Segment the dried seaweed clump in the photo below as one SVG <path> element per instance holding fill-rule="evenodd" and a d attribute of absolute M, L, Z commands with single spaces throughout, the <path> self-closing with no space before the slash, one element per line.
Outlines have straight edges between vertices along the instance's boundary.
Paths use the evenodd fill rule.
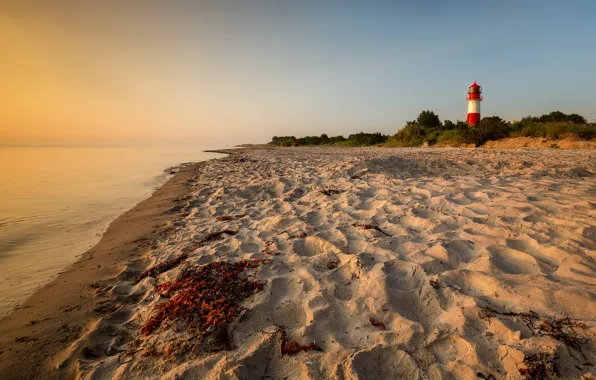
<path fill-rule="evenodd" d="M 526 379 L 530 380 L 549 379 L 553 375 L 560 376 L 559 370 L 555 361 L 557 359 L 555 356 L 544 353 L 525 355 L 523 362 L 526 368 L 520 368 L 519 373 Z"/>
<path fill-rule="evenodd" d="M 174 322 L 184 322 L 188 324 L 188 330 L 197 335 L 202 336 L 212 333 L 218 333 L 225 329 L 239 313 L 240 303 L 247 298 L 263 289 L 264 283 L 249 279 L 243 275 L 247 269 L 255 268 L 264 263 L 270 263 L 272 260 L 260 259 L 252 259 L 232 263 L 223 261 L 213 262 L 203 266 L 188 268 L 181 273 L 174 283 L 163 283 L 157 288 L 163 297 L 169 298 L 166 302 L 156 305 L 150 318 L 141 329 L 141 334 L 149 335 L 159 328 L 166 328 Z"/>
<path fill-rule="evenodd" d="M 353 225 L 355 227 L 364 230 L 375 230 L 387 236 L 392 236 L 385 232 L 378 226 L 370 224 L 361 224 L 357 223 Z"/>
<path fill-rule="evenodd" d="M 373 326 L 378 328 L 382 330 L 386 330 L 385 324 L 384 323 L 379 321 L 374 318 L 370 317 L 369 320 L 370 324 Z"/>
<path fill-rule="evenodd" d="M 240 219 L 246 216 L 246 214 L 236 214 L 232 215 L 224 215 L 218 216 L 216 217 L 216 221 L 229 221 L 233 220 Z"/>
<path fill-rule="evenodd" d="M 519 313 L 515 312 L 500 312 L 488 306 L 482 307 L 479 313 L 479 318 L 490 322 L 490 318 L 497 316 L 506 317 L 514 316 L 522 319 L 533 335 L 545 336 L 549 336 L 563 343 L 567 346 L 575 349 L 586 359 L 583 353 L 581 344 L 587 343 L 587 339 L 580 339 L 575 329 L 585 329 L 588 327 L 582 322 L 571 319 L 567 317 L 559 318 L 552 318 L 541 316 L 533 311 Z"/>
<path fill-rule="evenodd" d="M 340 194 L 344 192 L 345 192 L 345 190 L 332 186 L 328 186 L 319 190 L 319 191 L 323 194 L 327 196 L 335 195 L 336 194 Z"/>
<path fill-rule="evenodd" d="M 293 340 L 288 342 L 285 329 L 280 327 L 278 330 L 281 334 L 281 355 L 294 355 L 302 351 L 306 352 L 309 351 L 323 351 L 323 349 L 319 346 L 314 343 L 307 345 L 300 345 L 297 341 Z"/>

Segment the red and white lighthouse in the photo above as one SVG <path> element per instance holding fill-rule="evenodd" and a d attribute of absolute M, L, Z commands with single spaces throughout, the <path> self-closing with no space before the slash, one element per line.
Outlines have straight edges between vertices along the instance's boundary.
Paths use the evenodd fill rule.
<path fill-rule="evenodd" d="M 480 121 L 480 103 L 482 100 L 482 88 L 475 81 L 468 89 L 468 95 L 466 99 L 468 104 L 467 122 L 469 126 L 473 126 Z"/>

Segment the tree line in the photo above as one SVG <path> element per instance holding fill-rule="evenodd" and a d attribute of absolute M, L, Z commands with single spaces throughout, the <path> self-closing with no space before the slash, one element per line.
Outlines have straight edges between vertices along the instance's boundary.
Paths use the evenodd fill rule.
<path fill-rule="evenodd" d="M 596 138 L 596 125 L 587 123 L 585 118 L 577 114 L 567 114 L 557 111 L 535 117 L 527 116 L 518 121 L 508 122 L 497 116 L 484 117 L 474 127 L 470 127 L 466 122 L 459 121 L 455 122 L 448 120 L 441 122 L 439 116 L 432 111 L 427 110 L 421 112 L 416 120 L 407 122 L 405 126 L 389 139 L 387 146 L 419 146 L 425 143 L 432 145 L 436 144 L 450 146 L 457 146 L 463 144 L 474 144 L 478 146 L 490 140 L 497 140 L 509 137 L 537 137 L 553 139 L 558 139 L 570 135 L 574 135 L 586 140 Z"/>
<path fill-rule="evenodd" d="M 384 135 L 380 133 L 362 133 L 350 134 L 347 139 L 341 135 L 329 137 L 326 133 L 319 136 L 308 136 L 297 138 L 294 136 L 274 136 L 269 144 L 270 145 L 289 147 L 296 146 L 311 146 L 326 145 L 349 146 L 365 146 L 385 144 L 389 140 L 389 135 Z"/>
<path fill-rule="evenodd" d="M 484 117 L 473 127 L 462 121 L 453 122 L 449 120 L 441 121 L 438 115 L 428 109 L 421 112 L 415 120 L 410 121 L 393 136 L 385 135 L 381 133 L 363 133 L 351 134 L 346 138 L 340 135 L 331 137 L 327 135 L 298 137 L 292 136 L 274 136 L 269 145 L 289 147 L 294 146 L 316 146 L 321 145 L 344 146 L 368 146 L 377 145 L 410 147 L 419 146 L 423 144 L 433 145 L 458 146 L 462 144 L 474 144 L 478 146 L 489 140 L 497 140 L 508 137 L 537 137 L 553 139 L 557 139 L 572 135 L 587 140 L 596 138 L 596 124 L 591 124 L 582 116 L 574 113 L 568 114 L 558 111 L 551 112 L 540 116 L 527 116 L 518 121 L 508 122 L 497 116 Z"/>

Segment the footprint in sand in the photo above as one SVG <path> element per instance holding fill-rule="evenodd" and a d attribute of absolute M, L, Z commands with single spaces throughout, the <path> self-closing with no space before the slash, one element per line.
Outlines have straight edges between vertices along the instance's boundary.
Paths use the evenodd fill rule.
<path fill-rule="evenodd" d="M 305 326 L 306 322 L 306 314 L 303 307 L 300 303 L 291 301 L 287 301 L 276 307 L 273 313 L 273 321 L 275 325 L 283 326 L 287 329 L 294 329 L 299 328 Z"/>
<path fill-rule="evenodd" d="M 415 360 L 407 353 L 394 346 L 377 345 L 369 349 L 358 352 L 352 356 L 348 371 L 351 372 L 348 377 L 357 379 L 368 380 L 393 379 L 416 379 L 420 378 L 420 370 Z"/>
<path fill-rule="evenodd" d="M 453 240 L 444 245 L 448 254 L 449 260 L 453 267 L 458 268 L 461 262 L 468 263 L 472 261 L 480 255 L 480 253 L 476 252 L 474 246 L 471 242 L 463 240 Z"/>
<path fill-rule="evenodd" d="M 533 239 L 525 239 L 521 240 L 507 240 L 506 243 L 509 248 L 531 255 L 536 259 L 543 272 L 549 274 L 555 272 L 559 266 L 559 258 L 562 259 L 568 255 L 554 247 L 547 247 L 549 248 L 542 247 Z"/>
<path fill-rule="evenodd" d="M 491 255 L 491 261 L 498 269 L 507 274 L 542 274 L 541 270 L 536 259 L 532 256 L 517 250 L 512 250 L 504 247 L 494 246 L 490 246 L 486 248 Z"/>
<path fill-rule="evenodd" d="M 423 279 L 423 271 L 421 267 L 414 271 L 415 266 L 404 262 L 396 263 L 385 263 L 383 269 L 385 276 L 385 289 L 391 309 L 410 321 L 425 324 L 435 320 L 442 310 L 435 291 L 425 287 Z"/>
<path fill-rule="evenodd" d="M 410 290 L 419 288 L 424 282 L 424 271 L 416 265 L 398 260 L 384 263 L 383 270 L 386 276 L 388 287 L 402 290 Z"/>
<path fill-rule="evenodd" d="M 360 288 L 359 273 L 359 268 L 356 268 L 354 263 L 350 263 L 339 268 L 334 271 L 329 278 L 334 283 L 334 296 L 341 301 L 348 301 L 354 298 Z"/>
<path fill-rule="evenodd" d="M 325 252 L 340 253 L 340 250 L 335 246 L 329 242 L 320 238 L 311 236 L 303 239 L 296 239 L 293 243 L 292 248 L 295 253 L 300 256 L 307 256 L 309 257 L 318 255 Z"/>
<path fill-rule="evenodd" d="M 478 359 L 473 345 L 461 337 L 453 335 L 449 335 L 440 338 L 429 344 L 427 347 L 435 356 L 439 362 L 446 364 L 459 361 L 471 365 L 473 365 L 478 362 Z"/>
<path fill-rule="evenodd" d="M 306 213 L 306 221 L 309 225 L 317 227 L 324 223 L 326 219 L 326 214 L 320 212 L 314 211 Z"/>

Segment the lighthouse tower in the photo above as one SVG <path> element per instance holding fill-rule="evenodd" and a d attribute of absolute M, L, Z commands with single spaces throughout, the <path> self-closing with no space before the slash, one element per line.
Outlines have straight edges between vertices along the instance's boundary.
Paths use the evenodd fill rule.
<path fill-rule="evenodd" d="M 482 100 L 481 92 L 482 94 L 482 88 L 475 81 L 468 89 L 468 95 L 466 99 L 468 104 L 467 122 L 469 126 L 473 127 L 476 123 L 480 121 L 480 103 Z"/>

